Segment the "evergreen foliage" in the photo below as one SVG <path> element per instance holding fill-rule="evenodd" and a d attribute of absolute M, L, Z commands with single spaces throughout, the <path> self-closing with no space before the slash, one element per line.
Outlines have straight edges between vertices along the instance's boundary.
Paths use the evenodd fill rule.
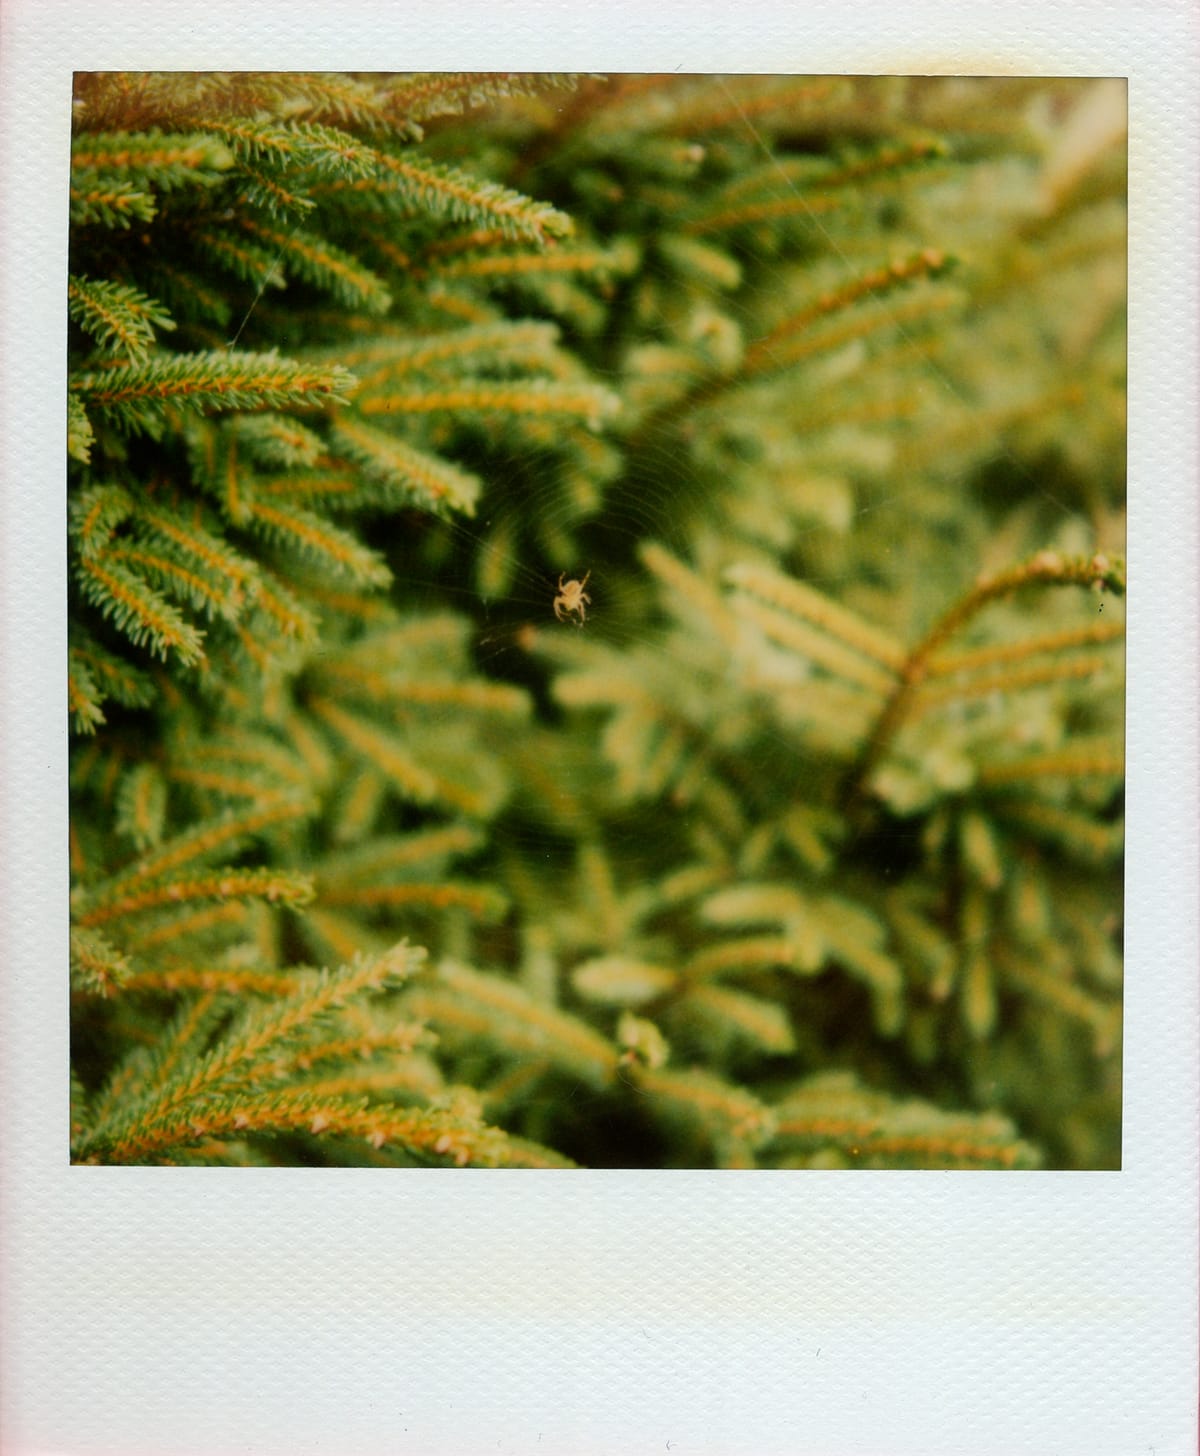
<path fill-rule="evenodd" d="M 72 942 L 72 1156 L 86 1162 L 523 1166 L 1109 1168 L 1120 1163 L 1125 169 L 1113 94 L 1079 82 L 794 78 L 94 74 L 77 77 L 71 204 L 69 475 Z M 588 614 L 554 604 L 586 578 Z"/>

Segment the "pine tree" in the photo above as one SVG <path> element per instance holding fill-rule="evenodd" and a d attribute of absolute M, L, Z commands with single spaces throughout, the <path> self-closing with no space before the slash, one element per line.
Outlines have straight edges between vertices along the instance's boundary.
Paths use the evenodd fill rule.
<path fill-rule="evenodd" d="M 77 77 L 71 196 L 69 488 L 73 1158 L 94 1162 L 802 1167 L 1112 1167 L 1120 1146 L 1125 180 L 1122 94 L 1105 83 L 811 78 L 95 74 Z"/>

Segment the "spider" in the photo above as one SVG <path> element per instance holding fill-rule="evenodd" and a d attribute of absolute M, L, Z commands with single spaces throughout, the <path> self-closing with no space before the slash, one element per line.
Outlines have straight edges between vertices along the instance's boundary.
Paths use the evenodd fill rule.
<path fill-rule="evenodd" d="M 584 603 L 590 604 L 591 600 L 584 589 L 590 576 L 590 569 L 582 581 L 574 580 L 564 583 L 561 573 L 558 584 L 559 592 L 554 601 L 555 616 L 561 621 L 566 619 L 572 613 L 577 612 L 579 619 L 577 625 L 582 626 L 586 616 Z"/>

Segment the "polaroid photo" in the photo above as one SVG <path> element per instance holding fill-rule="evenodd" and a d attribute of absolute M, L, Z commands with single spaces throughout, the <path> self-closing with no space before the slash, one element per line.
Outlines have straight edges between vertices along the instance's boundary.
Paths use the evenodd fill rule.
<path fill-rule="evenodd" d="M 1117 18 L 1081 4 L 977 12 L 779 7 L 455 5 L 437 14 L 316 6 L 33 7 L 4 17 L 4 623 L 7 1096 L 3 1444 L 19 1456 L 478 1453 L 1179 1453 L 1195 1449 L 1197 1404 L 1196 225 L 1197 20 L 1174 2 Z"/>

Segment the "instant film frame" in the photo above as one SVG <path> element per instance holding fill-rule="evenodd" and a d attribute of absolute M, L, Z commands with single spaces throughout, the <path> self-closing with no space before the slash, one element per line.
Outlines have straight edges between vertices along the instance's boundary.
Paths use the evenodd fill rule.
<path fill-rule="evenodd" d="M 1152 5 L 1127 24 L 1082 6 L 1011 7 L 993 17 L 922 6 L 899 21 L 872 9 L 846 23 L 814 12 L 791 23 L 769 10 L 561 13 L 460 5 L 452 21 L 291 7 L 246 20 L 221 8 L 71 12 L 49 4 L 4 16 L 5 272 L 4 781 L 8 1025 L 5 1238 L 5 1444 L 16 1452 L 420 1451 L 689 1449 L 699 1451 L 1192 1450 L 1195 1426 L 1195 279 L 1195 26 L 1183 5 Z M 64 1105 L 65 838 L 61 519 L 66 101 L 74 69 L 326 68 L 384 64 L 429 69 L 548 68 L 1021 73 L 1128 76 L 1130 87 L 1130 602 L 1125 1126 L 1120 1174 L 535 1174 L 68 1169 L 60 1152 Z M 514 37 L 498 56 L 495 30 Z"/>

